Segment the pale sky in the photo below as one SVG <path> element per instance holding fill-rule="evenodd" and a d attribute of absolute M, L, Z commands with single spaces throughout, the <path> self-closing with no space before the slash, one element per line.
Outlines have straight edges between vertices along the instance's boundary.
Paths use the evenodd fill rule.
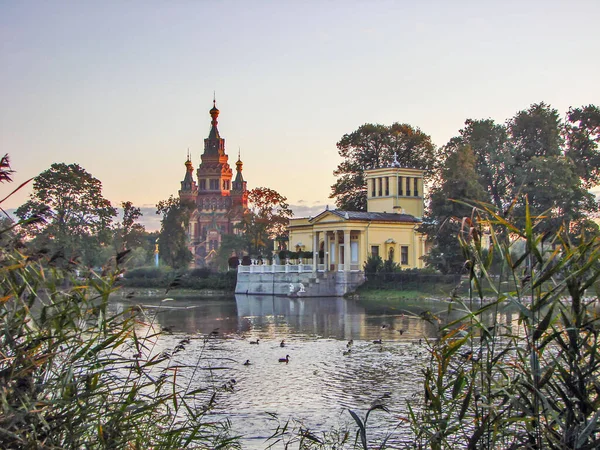
<path fill-rule="evenodd" d="M 210 125 L 213 90 L 220 110 L 219 127 L 233 168 L 240 147 L 248 187 L 268 186 L 282 193 L 295 208 L 334 205 L 329 196 L 339 158 L 335 142 L 365 123 L 406 122 L 426 132 L 439 147 L 457 134 L 467 118 L 492 118 L 501 123 L 534 102 L 545 101 L 564 114 L 569 107 L 600 103 L 600 1 L 306 1 L 9 1 L 0 0 L 0 153 L 10 153 L 16 183 L 37 175 L 55 162 L 78 163 L 103 183 L 103 193 L 116 206 L 128 199 L 138 206 L 151 206 L 179 191 L 188 146 L 196 169 Z M 29 190 L 25 190 L 1 205 L 6 209 L 25 203 Z M 2 185 L 0 194 L 6 195 L 12 186 Z"/>

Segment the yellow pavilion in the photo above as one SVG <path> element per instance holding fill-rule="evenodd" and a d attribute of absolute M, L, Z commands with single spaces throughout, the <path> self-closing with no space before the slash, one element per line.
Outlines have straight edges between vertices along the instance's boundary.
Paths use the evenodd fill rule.
<path fill-rule="evenodd" d="M 399 167 L 397 163 L 391 167 L 366 170 L 365 175 L 367 186 L 367 211 L 326 210 L 314 217 L 291 219 L 289 225 L 289 244 L 290 250 L 313 252 L 313 264 L 315 271 L 359 272 L 363 270 L 364 264 L 370 255 L 379 256 L 384 260 L 390 259 L 404 268 L 421 268 L 424 264 L 422 258 L 425 253 L 425 237 L 416 230 L 422 220 L 424 208 L 423 193 L 423 170 Z"/>

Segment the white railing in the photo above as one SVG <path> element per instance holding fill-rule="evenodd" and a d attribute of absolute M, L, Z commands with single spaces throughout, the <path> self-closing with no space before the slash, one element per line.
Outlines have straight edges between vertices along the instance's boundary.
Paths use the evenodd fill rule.
<path fill-rule="evenodd" d="M 313 268 L 312 264 L 299 264 L 295 265 L 289 264 L 283 265 L 250 265 L 248 266 L 238 265 L 238 272 L 241 273 L 308 273 L 313 272 Z"/>
<path fill-rule="evenodd" d="M 240 264 L 237 268 L 238 273 L 309 273 L 313 272 L 313 264 L 290 264 L 278 265 L 254 264 L 246 266 Z M 338 264 L 333 266 L 334 270 L 341 272 L 345 271 L 345 264 Z M 355 272 L 360 270 L 360 266 L 357 264 L 350 264 L 350 272 Z M 325 272 L 325 264 L 317 264 L 317 272 Z"/>

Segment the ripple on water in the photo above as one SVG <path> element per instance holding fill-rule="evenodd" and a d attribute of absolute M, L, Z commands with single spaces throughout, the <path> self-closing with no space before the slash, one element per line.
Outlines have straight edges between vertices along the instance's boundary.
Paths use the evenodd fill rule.
<path fill-rule="evenodd" d="M 372 438 L 383 437 L 401 423 L 400 437 L 407 426 L 398 419 L 406 416 L 406 402 L 419 388 L 420 368 L 426 357 L 423 346 L 414 345 L 421 337 L 427 336 L 428 324 L 408 315 L 377 317 L 361 315 L 353 304 L 342 299 L 297 302 L 272 298 L 265 302 L 259 299 L 248 304 L 248 309 L 261 308 L 260 313 L 240 314 L 245 303 L 239 302 L 236 306 L 207 303 L 198 308 L 187 310 L 185 315 L 169 310 L 158 316 L 162 325 L 178 330 L 180 334 L 160 336 L 153 352 L 172 351 L 183 338 L 190 336 L 192 341 L 174 356 L 174 362 L 183 364 L 177 376 L 182 386 L 188 383 L 192 389 L 202 388 L 207 390 L 198 397 L 198 405 L 206 404 L 213 392 L 217 392 L 216 409 L 211 412 L 215 418 L 230 419 L 234 434 L 243 434 L 243 449 L 266 448 L 265 439 L 273 433 L 278 423 L 266 413 L 276 413 L 283 423 L 292 417 L 301 421 L 315 433 L 345 426 L 356 429 L 348 410 L 353 410 L 362 417 L 371 406 L 379 402 L 391 409 L 389 414 L 379 410 L 369 416 L 369 431 Z M 290 355 L 289 363 L 278 363 L 286 354 Z M 249 340 L 260 340 L 259 345 L 250 345 Z M 349 338 L 353 338 L 353 346 L 347 347 Z M 286 344 L 284 348 L 279 347 L 283 338 Z M 382 338 L 383 344 L 372 344 Z M 261 313 L 265 308 L 274 313 Z M 250 366 L 242 365 L 250 359 Z"/>

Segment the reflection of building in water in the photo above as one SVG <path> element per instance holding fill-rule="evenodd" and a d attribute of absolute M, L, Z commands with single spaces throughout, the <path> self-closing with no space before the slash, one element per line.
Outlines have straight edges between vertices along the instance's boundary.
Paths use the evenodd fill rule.
<path fill-rule="evenodd" d="M 238 153 L 235 179 L 228 161 L 228 156 L 225 150 L 225 139 L 221 138 L 217 127 L 219 112 L 214 101 L 214 105 L 210 112 L 212 120 L 209 135 L 204 141 L 204 150 L 201 156 L 201 162 L 196 173 L 197 181 L 194 180 L 194 170 L 189 153 L 185 163 L 186 171 L 179 193 L 180 200 L 193 202 L 196 207 L 191 216 L 188 232 L 190 250 L 193 254 L 195 265 L 204 266 L 210 263 L 214 258 L 224 235 L 236 233 L 235 225 L 241 222 L 243 216 L 247 211 L 248 193 L 246 183 L 242 175 L 243 164 Z"/>
<path fill-rule="evenodd" d="M 309 335 L 319 335 L 343 339 L 347 336 L 360 335 L 365 322 L 364 309 L 355 303 L 342 298 L 331 297 L 319 299 L 309 298 L 310 299 L 248 295 L 236 295 L 237 308 L 241 324 L 246 317 L 252 322 L 253 326 L 261 329 L 261 336 L 270 337 L 275 339 L 283 333 L 305 333 Z"/>

